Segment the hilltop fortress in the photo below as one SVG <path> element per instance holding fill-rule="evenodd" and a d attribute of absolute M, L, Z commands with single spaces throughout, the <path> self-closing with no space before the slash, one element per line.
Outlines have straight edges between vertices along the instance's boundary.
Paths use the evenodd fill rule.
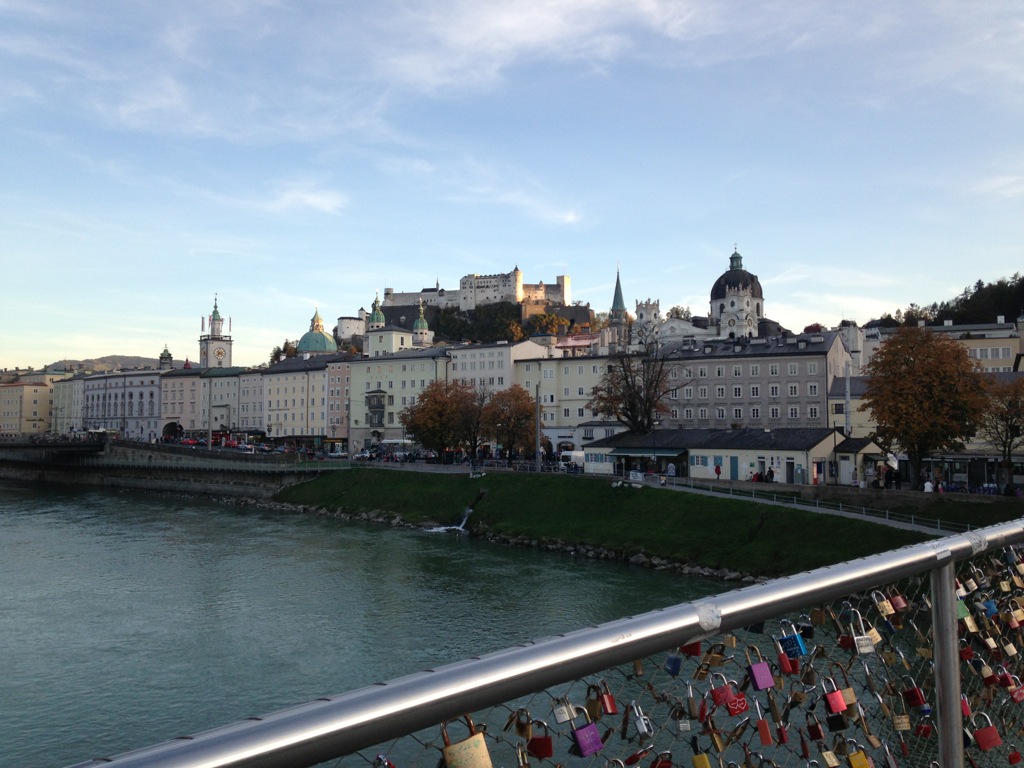
<path fill-rule="evenodd" d="M 478 306 L 503 302 L 518 304 L 556 305 L 567 306 L 571 304 L 570 276 L 564 275 L 556 276 L 554 284 L 546 284 L 542 281 L 536 284 L 524 284 L 522 271 L 516 266 L 511 272 L 487 275 L 471 274 L 461 278 L 458 291 L 451 291 L 441 288 L 439 282 L 432 288 L 425 288 L 418 292 L 396 292 L 390 286 L 384 289 L 383 307 L 402 306 L 417 306 L 421 300 L 425 306 L 441 309 L 454 307 L 462 311 L 475 310 Z"/>

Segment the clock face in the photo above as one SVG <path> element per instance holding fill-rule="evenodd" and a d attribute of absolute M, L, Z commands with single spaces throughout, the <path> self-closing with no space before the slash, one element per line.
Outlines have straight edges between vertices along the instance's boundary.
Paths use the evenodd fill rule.
<path fill-rule="evenodd" d="M 729 319 L 728 324 L 731 327 L 735 325 L 735 319 Z"/>
<path fill-rule="evenodd" d="M 222 360 L 225 356 L 225 350 L 219 346 L 214 352 L 215 356 L 218 360 Z"/>
<path fill-rule="evenodd" d="M 752 318 L 748 318 L 747 321 L 747 325 L 752 327 L 753 325 L 753 320 Z"/>

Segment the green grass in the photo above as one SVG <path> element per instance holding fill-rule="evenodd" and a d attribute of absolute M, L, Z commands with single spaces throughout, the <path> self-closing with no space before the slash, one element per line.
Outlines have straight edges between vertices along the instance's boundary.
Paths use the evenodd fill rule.
<path fill-rule="evenodd" d="M 729 497 L 720 498 L 656 488 L 611 487 L 611 480 L 520 473 L 495 473 L 476 480 L 462 475 L 354 468 L 326 474 L 311 482 L 287 489 L 275 497 L 281 501 L 357 513 L 376 509 L 397 514 L 410 523 L 458 524 L 468 506 L 475 507 L 469 527 L 507 535 L 604 547 L 630 555 L 638 553 L 715 568 L 728 568 L 760 576 L 776 576 L 799 572 L 927 540 L 926 535 L 854 519 L 744 501 Z"/>

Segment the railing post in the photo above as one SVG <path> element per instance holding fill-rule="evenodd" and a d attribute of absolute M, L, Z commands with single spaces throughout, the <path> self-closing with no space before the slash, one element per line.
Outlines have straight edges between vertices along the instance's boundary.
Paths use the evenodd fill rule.
<path fill-rule="evenodd" d="M 936 730 L 938 737 L 938 763 L 945 768 L 964 768 L 963 734 L 963 726 L 960 706 L 961 696 L 958 630 L 955 607 L 957 598 L 954 590 L 955 574 L 955 561 L 951 560 L 930 572 L 931 583 L 933 648 L 935 683 Z"/>

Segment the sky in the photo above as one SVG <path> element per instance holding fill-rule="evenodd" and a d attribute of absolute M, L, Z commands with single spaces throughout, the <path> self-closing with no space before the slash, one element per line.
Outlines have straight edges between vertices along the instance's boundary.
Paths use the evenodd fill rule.
<path fill-rule="evenodd" d="M 274 347 L 303 335 L 318 308 L 327 326 L 372 305 L 376 293 L 457 287 L 461 276 L 522 270 L 528 284 L 570 276 L 572 298 L 607 312 L 618 269 L 627 306 L 649 298 L 707 315 L 710 289 L 736 247 L 764 288 L 766 315 L 792 330 L 849 319 L 861 323 L 907 306 L 951 299 L 976 282 L 1011 277 L 1024 267 L 1024 10 L 1020 2 L 756 2 L 659 0 L 434 0 L 93 2 L 0 0 L 0 369 L 117 354 L 157 357 L 165 345 L 178 361 L 197 358 L 202 319 L 217 305 L 231 325 L 235 365 L 260 365 Z"/>

